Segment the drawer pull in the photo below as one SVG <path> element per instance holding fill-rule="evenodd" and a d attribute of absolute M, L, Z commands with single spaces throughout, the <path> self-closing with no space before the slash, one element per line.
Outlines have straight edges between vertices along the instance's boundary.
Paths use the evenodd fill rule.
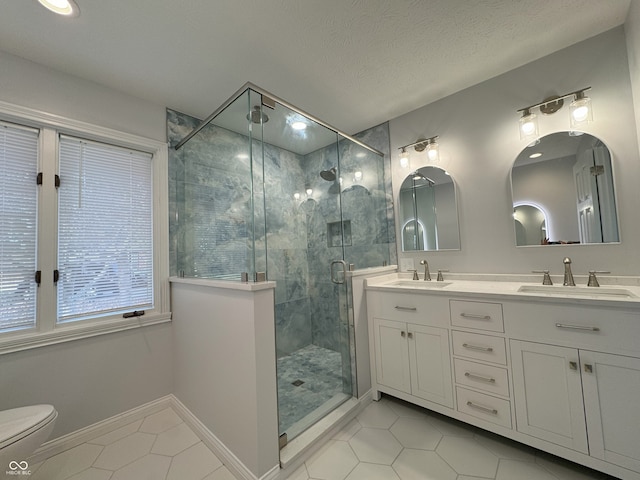
<path fill-rule="evenodd" d="M 483 320 L 491 320 L 491 316 L 489 315 L 470 314 L 468 313 L 460 313 L 460 316 L 464 318 L 474 319 Z"/>
<path fill-rule="evenodd" d="M 402 311 L 410 311 L 414 312 L 418 310 L 417 309 L 416 307 L 412 307 L 398 306 L 396 304 L 395 309 Z"/>
<path fill-rule="evenodd" d="M 600 331 L 600 327 L 596 327 L 577 325 L 576 325 L 556 323 L 555 326 L 558 328 L 566 329 L 579 330 L 598 332 Z"/>
<path fill-rule="evenodd" d="M 485 347 L 464 343 L 462 345 L 463 347 L 468 349 L 481 351 L 488 352 L 493 352 L 493 348 L 491 347 Z"/>
<path fill-rule="evenodd" d="M 492 383 L 493 385 L 496 381 L 495 378 L 487 377 L 470 373 L 471 372 L 465 372 L 464 376 L 470 379 L 475 380 L 476 380 L 488 383 Z"/>
<path fill-rule="evenodd" d="M 472 403 L 471 401 L 467 401 L 466 404 L 468 407 L 482 411 L 489 414 L 496 415 L 498 414 L 498 410 L 480 405 Z"/>

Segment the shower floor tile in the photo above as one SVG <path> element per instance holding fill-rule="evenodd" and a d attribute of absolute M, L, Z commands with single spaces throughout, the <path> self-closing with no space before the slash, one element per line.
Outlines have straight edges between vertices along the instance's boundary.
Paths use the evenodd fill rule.
<path fill-rule="evenodd" d="M 343 394 L 343 385 L 341 361 L 341 353 L 314 345 L 309 345 L 277 360 L 279 420 L 279 429 L 280 433 L 286 432 L 296 423 L 336 396 Z"/>

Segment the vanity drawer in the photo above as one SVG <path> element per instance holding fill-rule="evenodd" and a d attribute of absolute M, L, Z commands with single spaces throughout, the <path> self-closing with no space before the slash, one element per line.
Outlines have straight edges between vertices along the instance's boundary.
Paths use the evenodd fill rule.
<path fill-rule="evenodd" d="M 530 340 L 553 344 L 613 353 L 628 353 L 635 356 L 640 354 L 640 310 L 626 310 L 596 306 L 585 307 L 572 305 L 514 303 L 504 304 L 507 331 L 508 335 L 515 339 Z"/>
<path fill-rule="evenodd" d="M 448 303 L 446 298 L 440 298 L 422 294 L 400 293 L 389 293 L 376 291 L 367 293 L 369 313 L 375 318 L 381 318 L 420 324 L 448 327 Z"/>
<path fill-rule="evenodd" d="M 450 311 L 451 325 L 456 326 L 498 332 L 504 332 L 504 327 L 502 305 L 498 303 L 478 302 L 472 301 L 450 300 Z"/>
<path fill-rule="evenodd" d="M 455 358 L 454 363 L 455 379 L 456 383 L 507 397 L 509 397 L 508 374 L 507 370 L 504 368 L 482 364 L 457 358 Z"/>
<path fill-rule="evenodd" d="M 456 387 L 457 397 L 457 409 L 461 412 L 490 422 L 506 428 L 512 428 L 510 401 L 488 395 L 468 390 L 460 387 Z"/>
<path fill-rule="evenodd" d="M 459 331 L 452 331 L 453 345 L 453 349 L 454 355 L 476 359 L 506 365 L 506 350 L 504 338 Z"/>

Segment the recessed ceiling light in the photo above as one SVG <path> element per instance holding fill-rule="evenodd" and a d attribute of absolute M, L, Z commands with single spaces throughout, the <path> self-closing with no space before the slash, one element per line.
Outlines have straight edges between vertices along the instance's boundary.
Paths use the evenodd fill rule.
<path fill-rule="evenodd" d="M 78 16 L 80 12 L 78 7 L 74 0 L 38 0 L 38 2 L 46 8 L 55 13 L 61 15 L 65 16 L 72 17 Z"/>
<path fill-rule="evenodd" d="M 307 128 L 307 124 L 304 122 L 300 121 L 296 121 L 291 124 L 291 127 L 295 130 L 303 130 Z"/>
<path fill-rule="evenodd" d="M 534 153 L 529 156 L 529 158 L 533 159 L 538 158 L 542 156 L 542 153 L 536 152 L 538 153 Z"/>

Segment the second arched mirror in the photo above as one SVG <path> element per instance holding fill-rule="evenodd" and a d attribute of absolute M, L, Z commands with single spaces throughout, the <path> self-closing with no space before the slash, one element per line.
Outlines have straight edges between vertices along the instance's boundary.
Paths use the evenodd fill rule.
<path fill-rule="evenodd" d="M 515 160 L 511 173 L 516 241 L 517 246 L 560 244 L 598 244 L 619 242 L 619 235 L 611 155 L 604 143 L 594 136 L 577 132 L 558 132 L 543 137 L 536 143 L 525 148 Z M 540 226 L 544 218 L 544 227 Z M 529 205 L 528 209 L 520 206 Z"/>
<path fill-rule="evenodd" d="M 460 241 L 455 182 L 449 174 L 440 168 L 432 166 L 427 166 L 419 169 L 407 176 L 401 186 L 399 198 L 399 211 L 401 230 L 401 242 L 403 251 L 420 250 L 426 251 L 447 250 L 460 250 Z"/>

